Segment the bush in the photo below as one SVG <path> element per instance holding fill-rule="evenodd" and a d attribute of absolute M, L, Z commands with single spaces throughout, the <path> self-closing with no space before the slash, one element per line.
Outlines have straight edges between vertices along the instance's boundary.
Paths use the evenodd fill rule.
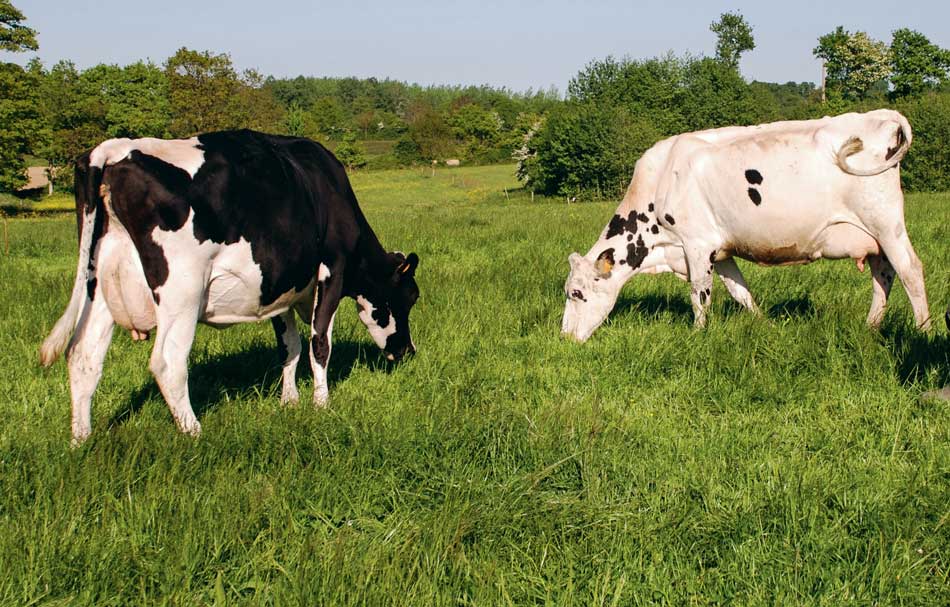
<path fill-rule="evenodd" d="M 663 136 L 648 120 L 633 117 L 626 109 L 587 103 L 569 102 L 552 112 L 528 146 L 532 158 L 525 162 L 523 172 L 529 187 L 547 195 L 573 195 L 584 194 L 594 197 L 616 197 L 622 195 L 632 175 L 635 163 L 641 154 Z"/>
<path fill-rule="evenodd" d="M 902 182 L 908 191 L 941 191 L 950 190 L 950 93 L 933 93 L 917 99 L 900 103 L 895 108 L 906 116 L 910 122 L 913 132 L 913 142 L 901 165 Z"/>
<path fill-rule="evenodd" d="M 367 164 L 366 154 L 362 146 L 356 140 L 355 133 L 349 132 L 343 136 L 342 142 L 337 145 L 333 151 L 336 157 L 349 169 L 359 168 Z"/>

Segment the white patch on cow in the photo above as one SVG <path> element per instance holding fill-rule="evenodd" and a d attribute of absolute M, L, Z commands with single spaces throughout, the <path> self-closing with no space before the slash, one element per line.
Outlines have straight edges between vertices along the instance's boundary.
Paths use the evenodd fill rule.
<path fill-rule="evenodd" d="M 310 349 L 310 356 L 314 379 L 314 389 L 313 402 L 316 407 L 325 407 L 329 399 L 329 395 L 327 371 L 326 367 L 315 360 L 312 347 Z M 329 322 L 326 336 L 328 348 L 327 363 L 328 365 L 332 351 L 332 334 L 335 317 L 335 312 Z M 315 333 L 311 331 L 311 339 L 315 338 Z"/>
<path fill-rule="evenodd" d="M 93 150 L 90 157 L 90 165 L 101 168 L 123 160 L 134 150 L 156 157 L 185 171 L 193 178 L 204 162 L 204 151 L 199 147 L 200 143 L 197 137 L 186 139 L 169 140 L 153 138 L 130 139 L 126 138 L 111 139 L 102 143 Z"/>
<path fill-rule="evenodd" d="M 320 282 L 324 282 L 332 275 L 329 269 L 324 263 L 320 263 L 318 267 L 317 280 Z"/>
<path fill-rule="evenodd" d="M 390 313 L 388 322 L 385 327 L 381 327 L 372 316 L 376 308 L 370 301 L 361 296 L 357 296 L 356 300 L 358 308 L 358 316 L 367 328 L 374 341 L 380 349 L 385 349 L 388 337 L 396 332 L 396 325 L 394 317 Z"/>

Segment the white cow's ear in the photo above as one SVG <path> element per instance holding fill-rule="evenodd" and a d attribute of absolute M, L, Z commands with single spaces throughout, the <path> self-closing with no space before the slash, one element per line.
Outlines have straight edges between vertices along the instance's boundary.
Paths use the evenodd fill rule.
<path fill-rule="evenodd" d="M 577 252 L 572 252 L 569 256 L 568 260 L 571 268 L 576 268 L 580 262 L 582 258 Z"/>

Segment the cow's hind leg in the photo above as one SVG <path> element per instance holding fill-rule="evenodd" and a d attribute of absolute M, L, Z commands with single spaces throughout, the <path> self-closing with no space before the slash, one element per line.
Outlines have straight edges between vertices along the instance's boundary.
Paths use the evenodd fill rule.
<path fill-rule="evenodd" d="M 877 236 L 883 253 L 900 278 L 912 306 L 917 326 L 923 330 L 929 330 L 931 322 L 925 287 L 922 264 L 913 248 L 905 230 L 901 228 L 899 237 Z"/>
<path fill-rule="evenodd" d="M 866 324 L 875 329 L 879 327 L 883 319 L 891 287 L 896 275 L 893 267 L 886 256 L 882 254 L 867 257 L 871 270 L 873 291 L 871 305 Z"/>
<path fill-rule="evenodd" d="M 746 284 L 743 276 L 738 266 L 733 258 L 728 258 L 721 261 L 715 262 L 714 267 L 732 298 L 750 312 L 756 316 L 760 315 L 760 311 L 755 302 L 753 297 Z"/>
<path fill-rule="evenodd" d="M 713 263 L 711 259 L 714 249 L 708 248 L 687 247 L 685 251 L 691 288 L 691 300 L 694 313 L 694 326 L 700 328 L 705 327 L 707 318 L 707 311 L 711 302 Z"/>
<path fill-rule="evenodd" d="M 296 384 L 296 371 L 301 351 L 301 344 L 295 321 L 294 312 L 292 308 L 284 313 L 271 318 L 277 341 L 280 361 L 282 365 L 282 381 L 281 404 L 290 404 L 298 402 L 299 396 Z"/>
<path fill-rule="evenodd" d="M 180 431 L 196 436 L 200 434 L 201 428 L 192 408 L 189 395 L 187 362 L 194 340 L 199 313 L 200 295 L 194 294 L 190 295 L 176 293 L 172 296 L 168 295 L 156 309 L 157 324 L 154 345 L 150 361 L 150 368 L 167 403 Z"/>
<path fill-rule="evenodd" d="M 82 443 L 91 434 L 91 401 L 102 374 L 104 360 L 110 344 L 114 326 L 114 322 L 105 302 L 101 289 L 96 288 L 92 302 L 87 300 L 73 336 L 67 356 L 72 410 L 71 428 L 72 440 L 74 446 Z"/>

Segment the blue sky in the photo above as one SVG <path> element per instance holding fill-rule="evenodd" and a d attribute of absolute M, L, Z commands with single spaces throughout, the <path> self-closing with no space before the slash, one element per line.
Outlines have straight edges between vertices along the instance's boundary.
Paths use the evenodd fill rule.
<path fill-rule="evenodd" d="M 819 36 L 841 25 L 889 42 L 893 30 L 902 27 L 917 29 L 944 48 L 950 47 L 950 5 L 949 1 L 805 0 L 797 2 L 643 2 L 627 1 L 463 2 L 458 0 L 383 2 L 337 0 L 333 2 L 234 0 L 227 2 L 192 0 L 65 2 L 61 0 L 13 0 L 39 34 L 39 56 L 47 65 L 67 57 L 83 68 L 102 62 L 123 64 L 146 58 L 160 63 L 180 47 L 229 53 L 238 68 L 252 68 L 278 77 L 295 75 L 385 77 L 425 84 L 490 84 L 519 90 L 556 87 L 563 93 L 570 78 L 591 59 L 612 55 L 645 58 L 668 52 L 713 55 L 715 38 L 707 27 L 723 11 L 740 10 L 753 27 L 757 47 L 742 60 L 741 69 L 746 78 L 781 82 L 819 79 L 820 64 L 810 54 Z M 0 59 L 23 63 L 31 54 L 22 57 L 0 52 Z"/>

